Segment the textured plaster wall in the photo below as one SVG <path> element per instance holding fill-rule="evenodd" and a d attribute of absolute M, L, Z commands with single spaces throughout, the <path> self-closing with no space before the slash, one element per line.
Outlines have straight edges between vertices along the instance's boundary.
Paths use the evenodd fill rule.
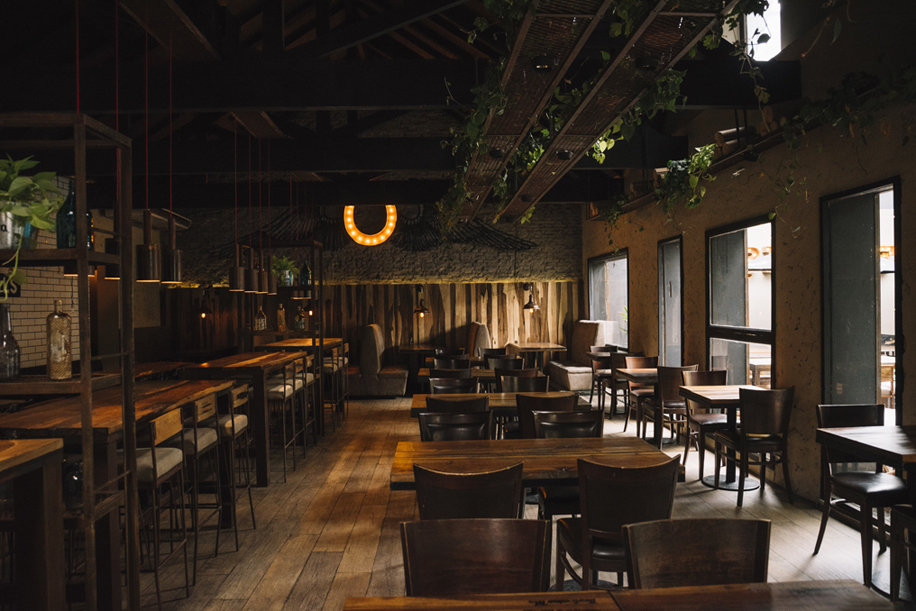
<path fill-rule="evenodd" d="M 705 230 L 771 213 L 777 206 L 779 213 L 774 224 L 775 362 L 774 387 L 796 386 L 796 404 L 791 418 L 790 455 L 794 489 L 809 500 L 819 496 L 819 448 L 815 442 L 815 406 L 821 399 L 821 307 L 819 198 L 899 176 L 902 184 L 902 244 L 898 244 L 896 265 L 902 277 L 903 328 L 898 333 L 916 339 L 916 295 L 913 282 L 916 271 L 916 252 L 912 238 L 916 231 L 916 146 L 901 146 L 900 124 L 916 119 L 916 108 L 899 108 L 880 117 L 891 128 L 888 136 L 873 128 L 866 147 L 860 140 L 839 137 L 836 130 L 828 127 L 810 132 L 806 146 L 799 151 L 796 178 L 806 180 L 782 205 L 766 173 L 773 174 L 789 158 L 785 146 L 766 151 L 760 163 L 745 162 L 722 173 L 711 184 L 703 204 L 695 210 L 676 209 L 669 219 L 655 203 L 626 214 L 612 234 L 613 246 L 609 246 L 604 223 L 586 222 L 583 227 L 583 266 L 588 258 L 613 251 L 615 247 L 628 249 L 630 265 L 630 346 L 657 355 L 657 243 L 662 240 L 683 234 L 685 363 L 707 364 L 705 325 L 706 308 Z M 905 423 L 916 423 L 916 390 L 911 382 L 899 397 Z M 901 357 L 898 350 L 898 384 L 903 370 L 916 373 L 916 350 Z"/>
<path fill-rule="evenodd" d="M 462 244 L 447 244 L 428 251 L 414 253 L 402 250 L 390 243 L 372 247 L 360 246 L 348 239 L 340 250 L 325 253 L 325 275 L 327 284 L 473 283 L 511 281 L 575 281 L 581 278 L 581 252 L 582 214 L 580 205 L 544 205 L 537 208 L 530 223 L 494 226 L 502 231 L 536 243 L 538 247 L 517 253 L 496 251 L 493 247 Z M 229 262 L 211 252 L 211 244 L 222 245 L 232 241 L 234 233 L 233 211 L 218 210 L 181 211 L 193 221 L 191 228 L 178 234 L 179 245 L 184 252 L 184 277 L 186 281 L 204 285 L 224 283 Z M 249 234 L 247 211 L 239 210 L 239 235 Z M 274 215 L 286 214 L 286 210 L 279 210 Z M 255 210 L 253 219 L 257 224 L 258 214 Z"/>

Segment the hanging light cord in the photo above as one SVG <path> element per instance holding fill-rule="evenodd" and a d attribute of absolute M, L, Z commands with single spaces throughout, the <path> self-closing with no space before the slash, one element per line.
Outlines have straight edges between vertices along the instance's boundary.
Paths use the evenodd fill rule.
<path fill-rule="evenodd" d="M 79 0 L 75 0 L 75 54 L 76 64 L 75 69 L 76 85 L 76 112 L 79 113 L 81 108 L 80 101 L 80 34 L 79 19 L 80 9 Z"/>
<path fill-rule="evenodd" d="M 115 0 L 114 5 L 115 10 L 114 13 L 115 18 L 114 37 L 115 88 L 115 131 L 119 131 L 119 11 L 119 0 Z M 115 148 L 116 158 L 116 200 L 120 202 L 121 169 L 120 164 L 121 151 L 120 148 Z"/>
<path fill-rule="evenodd" d="M 249 233 L 249 251 L 252 251 L 252 235 L 253 231 L 252 226 L 252 186 L 251 182 L 252 166 L 252 158 L 251 135 L 249 130 L 248 139 L 248 193 L 249 213 L 248 217 Z"/>
<path fill-rule="evenodd" d="M 233 126 L 234 161 L 234 171 L 233 175 L 234 193 L 234 219 L 235 241 L 237 247 L 238 245 L 238 195 L 237 178 L 238 170 L 237 147 L 237 117 L 233 117 L 234 121 Z"/>
<path fill-rule="evenodd" d="M 258 139 L 259 151 L 258 181 L 259 197 L 259 254 L 263 249 L 263 227 L 262 208 L 263 198 L 262 183 L 263 179 L 262 174 L 262 148 L 261 146 L 262 142 L 260 138 Z M 259 262 L 259 267 L 263 267 L 263 262 Z"/>
<path fill-rule="evenodd" d="M 267 174 L 268 180 L 267 187 L 268 209 L 268 252 L 269 256 L 272 256 L 272 244 L 270 228 L 270 222 L 272 218 L 271 211 L 271 141 L 268 139 L 267 164 Z"/>
<path fill-rule="evenodd" d="M 145 58 L 144 62 L 145 66 L 145 73 L 144 77 L 145 85 L 145 187 L 146 209 L 149 210 L 149 77 L 149 7 L 147 1 L 146 8 L 145 39 Z"/>
<path fill-rule="evenodd" d="M 172 49 L 172 34 L 170 30 L 169 37 L 169 206 L 170 216 L 173 216 L 173 97 L 172 80 L 173 72 Z"/>

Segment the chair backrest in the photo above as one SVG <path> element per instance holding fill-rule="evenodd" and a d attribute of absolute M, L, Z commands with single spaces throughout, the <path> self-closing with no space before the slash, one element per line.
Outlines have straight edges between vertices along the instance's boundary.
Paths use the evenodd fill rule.
<path fill-rule="evenodd" d="M 478 379 L 474 377 L 462 379 L 456 378 L 430 378 L 430 394 L 476 393 L 478 389 Z"/>
<path fill-rule="evenodd" d="M 603 436 L 604 413 L 600 410 L 589 410 L 585 411 L 558 412 L 554 411 L 532 411 L 534 421 L 535 437 L 540 438 L 599 438 Z"/>
<path fill-rule="evenodd" d="M 482 355 L 484 358 L 492 356 L 494 357 L 505 356 L 507 355 L 507 348 L 504 347 L 500 348 L 485 348 L 481 350 Z"/>
<path fill-rule="evenodd" d="M 457 355 L 451 357 L 445 356 L 433 358 L 434 368 L 441 369 L 466 369 L 470 368 L 470 359 L 466 356 Z"/>
<path fill-rule="evenodd" d="M 622 529 L 630 583 L 637 589 L 752 583 L 765 583 L 767 579 L 769 545 L 771 524 L 769 520 L 713 518 L 701 519 L 660 520 L 624 525 Z"/>
<path fill-rule="evenodd" d="M 535 376 L 505 376 L 496 378 L 501 381 L 497 384 L 502 388 L 497 392 L 547 392 L 549 383 L 549 379 L 547 376 L 537 375 Z"/>
<path fill-rule="evenodd" d="M 482 394 L 475 397 L 452 397 L 447 394 L 440 396 L 426 396 L 426 411 L 433 413 L 448 413 L 463 412 L 463 413 L 489 411 L 489 398 L 487 394 Z"/>
<path fill-rule="evenodd" d="M 576 410 L 578 403 L 578 395 L 573 391 L 550 394 L 538 393 L 527 394 L 519 392 L 516 396 L 516 403 L 519 421 L 521 438 L 526 439 L 536 438 L 533 412 L 560 411 L 568 412 Z"/>
<path fill-rule="evenodd" d="M 613 358 L 609 352 L 606 356 L 598 357 L 591 357 L 591 366 L 593 375 L 597 370 L 612 370 Z"/>
<path fill-rule="evenodd" d="M 739 394 L 741 421 L 741 435 L 784 435 L 788 433 L 790 417 L 794 399 L 794 386 L 786 389 L 755 389 L 739 388 Z"/>
<path fill-rule="evenodd" d="M 545 591 L 549 584 L 550 552 L 550 523 L 544 520 L 506 519 L 464 519 L 460 520 L 428 520 L 401 523 L 401 537 L 406 590 L 408 596 L 440 597 L 473 594 L 536 592 Z"/>
<path fill-rule="evenodd" d="M 422 412 L 418 417 L 421 441 L 487 440 L 493 438 L 493 426 L 492 411 L 482 412 L 460 412 L 444 413 Z"/>
<path fill-rule="evenodd" d="M 874 426 L 884 426 L 885 407 L 881 404 L 844 404 L 840 405 L 820 404 L 816 410 L 818 428 L 828 428 Z M 864 462 L 861 458 L 849 453 L 829 448 L 825 445 L 821 445 L 822 455 L 828 464 L 846 462 Z"/>
<path fill-rule="evenodd" d="M 598 345 L 594 346 L 589 346 L 589 352 L 604 353 L 610 353 L 616 351 L 616 347 L 604 345 Z"/>
<path fill-rule="evenodd" d="M 727 376 L 727 370 L 712 370 L 708 371 L 686 371 L 682 372 L 682 382 L 684 386 L 726 385 Z M 689 413 L 702 413 L 708 410 L 706 407 L 692 400 L 688 399 L 686 402 Z"/>
<path fill-rule="evenodd" d="M 502 355 L 500 356 L 486 356 L 485 359 L 487 368 L 492 369 L 512 369 L 512 370 L 524 368 L 525 361 L 521 357 Z"/>
<path fill-rule="evenodd" d="M 686 371 L 698 371 L 698 365 L 687 365 L 689 366 L 671 367 L 661 366 L 657 367 L 658 381 L 658 398 L 663 404 L 668 403 L 673 403 L 684 404 L 684 398 L 679 395 L 679 389 L 683 382 L 682 373 Z"/>
<path fill-rule="evenodd" d="M 471 518 L 519 518 L 522 505 L 522 484 L 523 464 L 519 463 L 507 468 L 483 473 L 448 473 L 430 470 L 417 465 L 413 466 L 420 520 Z"/>
<path fill-rule="evenodd" d="M 464 348 L 436 348 L 434 351 L 435 356 L 444 356 L 448 357 L 453 356 L 462 356 L 466 354 Z"/>
<path fill-rule="evenodd" d="M 658 365 L 658 357 L 632 356 L 625 356 L 626 369 L 656 368 Z M 652 385 L 637 383 L 633 382 L 629 382 L 629 388 L 632 389 L 646 388 Z"/>
<path fill-rule="evenodd" d="M 659 463 L 643 467 L 626 467 L 601 464 L 581 459 L 577 461 L 583 530 L 583 549 L 591 549 L 590 539 L 595 536 L 619 545 L 622 541 L 621 529 L 623 525 L 644 521 L 670 518 L 673 506 L 677 478 L 679 471 L 679 456 L 672 457 L 662 456 Z M 672 554 L 677 551 L 669 548 Z"/>
<path fill-rule="evenodd" d="M 524 369 L 520 367 L 514 367 L 507 369 L 497 367 L 493 369 L 496 384 L 495 385 L 496 392 L 510 392 L 503 389 L 503 378 L 510 377 L 535 377 L 540 373 L 536 368 Z M 520 363 L 523 359 L 519 359 Z"/>

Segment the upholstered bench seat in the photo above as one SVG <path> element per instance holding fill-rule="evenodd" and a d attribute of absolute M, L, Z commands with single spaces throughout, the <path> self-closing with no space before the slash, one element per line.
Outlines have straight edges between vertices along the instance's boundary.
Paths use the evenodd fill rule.
<path fill-rule="evenodd" d="M 567 350 L 564 354 L 565 360 L 551 360 L 548 364 L 548 371 L 551 386 L 556 389 L 576 391 L 590 391 L 592 378 L 591 359 L 588 355 L 589 347 L 595 345 L 604 345 L 609 337 L 611 325 L 608 321 L 596 321 L 580 320 L 573 322 L 573 329 Z"/>
<path fill-rule="evenodd" d="M 359 349 L 359 367 L 350 366 L 346 368 L 348 379 L 350 396 L 403 396 L 406 391 L 408 372 L 406 368 L 399 366 L 383 366 L 384 341 L 380 325 L 375 324 L 366 326 L 361 339 Z"/>

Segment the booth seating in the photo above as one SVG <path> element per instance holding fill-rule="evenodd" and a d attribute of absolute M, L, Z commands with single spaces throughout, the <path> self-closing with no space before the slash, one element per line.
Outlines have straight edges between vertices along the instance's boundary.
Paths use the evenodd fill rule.
<path fill-rule="evenodd" d="M 581 320 L 573 322 L 572 336 L 567 346 L 567 350 L 563 355 L 564 360 L 551 360 L 548 365 L 548 370 L 551 387 L 562 390 L 577 391 L 589 391 L 591 387 L 592 376 L 591 359 L 588 355 L 591 346 L 598 345 L 605 345 L 610 337 L 611 323 L 607 321 L 598 321 Z"/>
<path fill-rule="evenodd" d="M 408 370 L 400 366 L 382 366 L 383 358 L 384 342 L 381 327 L 376 324 L 366 326 L 362 334 L 359 349 L 359 367 L 349 367 L 347 373 L 350 394 L 354 396 L 403 396 L 406 390 Z"/>
<path fill-rule="evenodd" d="M 479 356 L 483 356 L 483 350 L 491 347 L 491 339 L 487 325 L 477 322 L 470 322 L 468 330 L 468 337 L 467 354 L 472 357 Z"/>

